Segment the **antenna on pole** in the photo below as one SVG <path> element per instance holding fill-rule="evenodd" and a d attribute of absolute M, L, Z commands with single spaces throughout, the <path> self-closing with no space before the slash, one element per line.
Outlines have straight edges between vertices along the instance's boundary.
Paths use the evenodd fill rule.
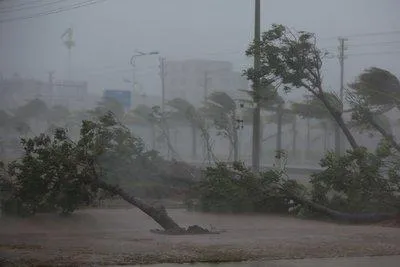
<path fill-rule="evenodd" d="M 71 77 L 71 53 L 72 49 L 75 45 L 75 41 L 73 39 L 73 29 L 74 28 L 70 27 L 62 34 L 61 39 L 63 39 L 64 40 L 64 44 L 68 50 L 68 78 L 70 81 Z"/>

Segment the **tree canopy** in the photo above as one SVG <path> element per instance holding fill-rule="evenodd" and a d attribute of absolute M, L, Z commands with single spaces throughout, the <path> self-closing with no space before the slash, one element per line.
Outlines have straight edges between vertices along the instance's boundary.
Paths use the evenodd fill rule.
<path fill-rule="evenodd" d="M 395 106 L 400 107 L 400 83 L 397 77 L 393 74 L 386 70 L 375 67 L 367 69 L 361 74 L 357 78 L 354 82 L 349 84 L 349 88 L 351 89 L 352 93 L 366 102 L 364 103 L 368 105 L 372 108 L 382 110 L 384 111 L 392 108 Z"/>

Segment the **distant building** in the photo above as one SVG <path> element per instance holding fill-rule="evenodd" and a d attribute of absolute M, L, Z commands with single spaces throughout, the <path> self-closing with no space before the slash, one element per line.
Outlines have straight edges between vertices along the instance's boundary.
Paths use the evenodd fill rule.
<path fill-rule="evenodd" d="M 160 96 L 156 95 L 150 95 L 145 93 L 141 93 L 135 92 L 132 95 L 132 109 L 134 109 L 138 106 L 141 105 L 145 105 L 150 107 L 157 106 L 161 106 L 162 99 Z"/>
<path fill-rule="evenodd" d="M 238 72 L 233 71 L 233 67 L 232 63 L 223 61 L 201 60 L 187 60 L 185 61 L 167 61 L 166 68 L 165 91 L 167 100 L 179 97 L 187 100 L 197 106 L 201 105 L 204 99 L 206 92 L 209 94 L 214 91 L 223 91 L 229 94 L 233 97 L 237 96 L 238 89 L 248 89 L 248 81 Z"/>
<path fill-rule="evenodd" d="M 2 109 L 13 109 L 22 105 L 33 99 L 39 99 L 46 103 L 47 106 L 62 105 L 72 110 L 88 108 L 88 91 L 86 82 L 68 81 L 45 82 L 33 79 L 24 79 L 15 75 L 13 78 L 0 80 L 0 105 Z"/>
<path fill-rule="evenodd" d="M 1 109 L 9 110 L 25 104 L 29 101 L 33 99 L 39 99 L 43 101 L 48 105 L 52 104 L 51 103 L 52 97 L 52 89 L 50 84 L 40 81 L 33 79 L 22 79 L 17 76 L 12 77 L 14 78 L 0 80 L 0 103 Z"/>
<path fill-rule="evenodd" d="M 60 105 L 65 106 L 69 109 L 72 110 L 85 109 L 89 107 L 87 107 L 88 101 L 88 87 L 87 82 L 81 81 L 67 81 L 58 81 L 54 82 L 53 87 L 53 98 L 52 105 Z"/>

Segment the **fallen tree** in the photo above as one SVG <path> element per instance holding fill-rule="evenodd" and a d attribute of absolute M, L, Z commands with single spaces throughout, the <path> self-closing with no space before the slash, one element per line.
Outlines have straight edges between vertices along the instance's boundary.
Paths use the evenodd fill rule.
<path fill-rule="evenodd" d="M 347 155 L 334 163 L 329 161 L 330 157 L 335 157 L 334 153 L 329 154 L 324 165 L 326 170 L 314 175 L 311 179 L 313 187 L 311 192 L 302 185 L 286 177 L 285 167 L 256 174 L 241 164 L 235 163 L 231 166 L 224 164 L 219 164 L 215 167 L 208 168 L 205 173 L 205 177 L 195 189 L 199 203 L 197 208 L 203 211 L 222 212 L 261 212 L 286 214 L 297 205 L 297 212 L 306 212 L 306 217 L 327 217 L 336 222 L 355 223 L 374 223 L 392 219 L 399 218 L 400 199 L 397 195 L 399 183 L 393 180 L 389 181 L 381 176 L 377 176 L 380 164 L 372 154 L 365 151 L 356 153 Z M 375 168 L 366 169 L 359 174 L 354 165 L 352 171 L 347 166 L 353 164 L 358 160 L 358 164 L 364 164 L 369 161 L 376 162 Z M 337 172 L 339 166 L 348 171 Z M 336 172 L 339 176 L 343 176 L 341 181 L 335 176 Z"/>
<path fill-rule="evenodd" d="M 25 215 L 31 215 L 43 211 L 57 211 L 68 215 L 83 205 L 88 205 L 97 199 L 100 192 L 104 197 L 118 196 L 139 209 L 149 216 L 164 229 L 166 233 L 182 234 L 193 233 L 210 233 L 207 229 L 197 226 L 186 229 L 179 226 L 168 214 L 163 206 L 153 206 L 130 194 L 120 185 L 127 185 L 131 181 L 139 181 L 143 179 L 153 179 L 165 171 L 157 166 L 165 164 L 155 151 L 145 151 L 142 140 L 131 135 L 130 131 L 118 122 L 112 114 L 108 113 L 96 121 L 83 121 L 79 140 L 73 141 L 68 137 L 65 129 L 56 129 L 53 136 L 42 135 L 32 138 L 21 140 L 25 153 L 22 158 L 10 164 L 6 181 L 13 186 L 12 194 L 7 201 L 17 203 L 18 208 L 16 212 Z"/>

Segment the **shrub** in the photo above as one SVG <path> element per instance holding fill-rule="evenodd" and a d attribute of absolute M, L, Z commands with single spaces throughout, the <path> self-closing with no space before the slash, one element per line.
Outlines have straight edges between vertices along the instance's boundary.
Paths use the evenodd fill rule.
<path fill-rule="evenodd" d="M 219 163 L 216 167 L 210 167 L 205 170 L 204 177 L 197 188 L 199 203 L 199 209 L 208 212 L 258 212 L 281 213 L 286 213 L 291 206 L 290 200 L 282 189 L 286 188 L 299 189 L 299 185 L 293 181 L 284 179 L 281 173 L 273 170 L 261 173 L 254 173 L 249 169 L 240 163 L 234 163 L 232 168 L 223 163 Z"/>
<path fill-rule="evenodd" d="M 386 142 L 381 142 L 375 153 L 368 152 L 366 148 L 361 148 L 357 150 L 348 150 L 344 156 L 337 157 L 334 153 L 330 152 L 322 159 L 320 164 L 325 170 L 319 173 L 313 174 L 311 179 L 312 189 L 312 200 L 315 202 L 333 209 L 345 212 L 367 212 L 394 211 L 398 210 L 399 199 L 398 197 L 400 182 L 398 170 L 399 168 L 399 161 L 394 156 Z"/>

